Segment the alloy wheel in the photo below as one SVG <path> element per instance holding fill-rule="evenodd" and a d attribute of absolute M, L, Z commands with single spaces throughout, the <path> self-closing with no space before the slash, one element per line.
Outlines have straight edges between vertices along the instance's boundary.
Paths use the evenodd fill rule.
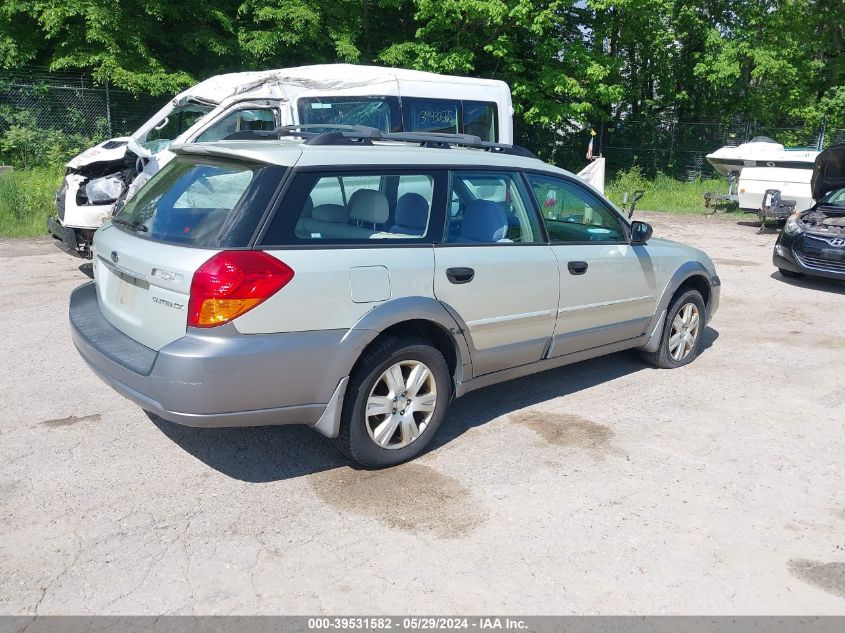
<path fill-rule="evenodd" d="M 673 320 L 668 345 L 670 357 L 675 361 L 680 361 L 687 357 L 694 348 L 697 342 L 700 329 L 700 315 L 698 306 L 691 302 L 683 305 Z"/>
<path fill-rule="evenodd" d="M 433 416 L 437 402 L 437 391 L 435 379 L 431 371 L 424 363 L 414 360 L 403 360 L 388 367 L 376 381 L 367 399 L 365 413 L 367 430 L 372 440 L 379 446 L 386 449 L 398 449 L 406 447 L 422 435 Z"/>

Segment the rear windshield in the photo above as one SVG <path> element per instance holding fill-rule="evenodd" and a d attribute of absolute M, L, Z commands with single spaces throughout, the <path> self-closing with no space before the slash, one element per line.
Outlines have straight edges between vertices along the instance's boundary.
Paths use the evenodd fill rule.
<path fill-rule="evenodd" d="M 159 172 L 113 217 L 113 224 L 144 239 L 209 248 L 247 247 L 284 173 L 285 168 L 271 165 L 180 156 L 170 162 Z"/>

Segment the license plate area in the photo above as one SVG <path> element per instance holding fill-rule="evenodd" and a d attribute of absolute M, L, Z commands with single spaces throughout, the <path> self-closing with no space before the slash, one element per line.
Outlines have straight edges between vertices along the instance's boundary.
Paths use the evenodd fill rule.
<path fill-rule="evenodd" d="M 150 288 L 149 282 L 129 272 L 121 269 L 99 257 L 97 283 L 101 290 L 101 306 L 106 309 L 103 311 L 135 325 L 140 324 L 143 320 L 143 307 L 141 303 L 148 293 Z"/>
<path fill-rule="evenodd" d="M 119 271 L 112 271 L 115 278 L 114 289 L 115 287 L 114 300 L 117 306 L 126 309 L 131 310 L 135 307 L 140 295 L 149 290 L 149 283 L 138 278 Z"/>

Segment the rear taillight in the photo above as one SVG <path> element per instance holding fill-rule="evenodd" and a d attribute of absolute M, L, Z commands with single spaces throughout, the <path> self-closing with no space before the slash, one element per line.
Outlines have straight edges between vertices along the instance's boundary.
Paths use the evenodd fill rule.
<path fill-rule="evenodd" d="M 223 251 L 210 258 L 193 274 L 188 307 L 188 325 L 195 327 L 213 327 L 227 323 L 263 302 L 289 283 L 294 276 L 294 271 L 283 262 L 261 251 Z"/>

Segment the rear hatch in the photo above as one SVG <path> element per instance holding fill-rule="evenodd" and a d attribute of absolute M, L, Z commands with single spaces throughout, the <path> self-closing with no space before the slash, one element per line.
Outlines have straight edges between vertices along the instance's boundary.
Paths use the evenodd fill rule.
<path fill-rule="evenodd" d="M 105 318 L 118 329 L 141 344 L 156 350 L 186 335 L 190 292 L 193 273 L 218 251 L 248 248 L 286 169 L 280 166 L 188 155 L 183 155 L 170 162 L 108 223 L 96 232 L 94 243 L 94 268 L 99 306 Z"/>

